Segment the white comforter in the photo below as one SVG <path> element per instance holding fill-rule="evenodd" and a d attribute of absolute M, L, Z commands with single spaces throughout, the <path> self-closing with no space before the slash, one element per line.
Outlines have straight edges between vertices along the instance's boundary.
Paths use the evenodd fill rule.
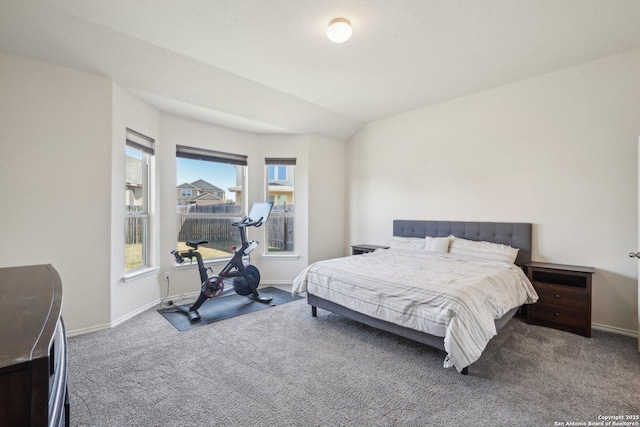
<path fill-rule="evenodd" d="M 312 294 L 366 315 L 437 336 L 443 337 L 446 352 L 445 367 L 455 366 L 458 371 L 477 360 L 491 338 L 497 334 L 494 319 L 498 319 L 510 310 L 523 304 L 536 302 L 538 297 L 533 287 L 520 268 L 512 264 L 480 260 L 444 253 L 395 249 L 387 249 L 365 254 L 317 262 L 306 268 L 294 281 L 292 293 L 297 294 L 307 291 Z"/>

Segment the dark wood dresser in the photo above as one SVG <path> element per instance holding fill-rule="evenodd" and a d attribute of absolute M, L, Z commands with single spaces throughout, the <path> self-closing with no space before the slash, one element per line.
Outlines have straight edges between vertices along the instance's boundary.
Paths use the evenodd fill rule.
<path fill-rule="evenodd" d="M 62 297 L 62 287 L 59 275 L 51 265 L 37 265 L 21 267 L 0 268 L 0 426 L 69 426 L 69 400 L 67 384 L 67 346 L 65 328 L 61 317 Z"/>
<path fill-rule="evenodd" d="M 532 324 L 550 327 L 582 335 L 591 338 L 591 321 L 592 277 L 595 272 L 594 267 L 590 267 L 534 262 L 526 264 L 528 277 L 539 295 L 537 303 L 527 306 L 527 322 Z"/>

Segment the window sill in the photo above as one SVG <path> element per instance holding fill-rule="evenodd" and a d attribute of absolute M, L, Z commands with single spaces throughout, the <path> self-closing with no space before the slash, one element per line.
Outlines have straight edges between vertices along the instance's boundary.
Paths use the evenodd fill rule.
<path fill-rule="evenodd" d="M 123 279 L 124 283 L 135 280 L 139 278 L 147 276 L 158 272 L 161 269 L 158 267 L 146 267 L 144 268 L 137 269 L 129 272 L 124 275 Z"/>
<path fill-rule="evenodd" d="M 272 259 L 276 260 L 283 259 L 299 259 L 301 255 L 295 254 L 265 254 L 264 256 L 263 254 L 263 259 Z"/>

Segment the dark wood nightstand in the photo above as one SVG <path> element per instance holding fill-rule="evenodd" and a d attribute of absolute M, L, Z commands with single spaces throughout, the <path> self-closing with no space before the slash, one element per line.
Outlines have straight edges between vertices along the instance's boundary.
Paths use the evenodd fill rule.
<path fill-rule="evenodd" d="M 537 303 L 527 306 L 527 323 L 550 327 L 578 334 L 587 337 L 591 337 L 591 315 L 592 277 L 595 272 L 594 267 L 590 267 L 534 262 L 526 264 L 528 277 L 539 295 Z"/>
<path fill-rule="evenodd" d="M 375 251 L 375 250 L 380 248 L 384 249 L 388 249 L 390 247 L 388 246 L 371 245 L 365 244 L 361 244 L 357 245 L 353 245 L 351 246 L 352 250 L 352 255 L 358 255 L 367 253 Z"/>

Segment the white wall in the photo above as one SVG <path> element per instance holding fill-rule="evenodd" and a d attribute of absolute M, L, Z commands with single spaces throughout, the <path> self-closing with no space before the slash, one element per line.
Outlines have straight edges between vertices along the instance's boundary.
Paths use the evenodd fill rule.
<path fill-rule="evenodd" d="M 320 248 L 322 254 L 341 255 L 345 244 L 344 234 L 315 232 L 312 239 L 308 229 L 323 229 L 323 218 L 308 219 L 311 198 L 320 211 L 322 201 L 333 200 L 333 187 L 344 188 L 344 173 L 339 170 L 327 179 L 322 170 L 338 163 L 330 161 L 332 156 L 344 157 L 344 144 L 331 140 L 303 135 L 261 136 L 160 113 L 106 78 L 0 53 L 0 199 L 4 204 L 0 224 L 0 267 L 50 263 L 60 272 L 64 288 L 63 313 L 69 333 L 76 334 L 111 327 L 158 302 L 168 292 L 164 272 L 171 272 L 170 295 L 190 294 L 199 291 L 197 269 L 175 269 L 171 252 L 176 244 L 175 194 L 176 178 L 175 145 L 180 144 L 248 155 L 249 202 L 264 200 L 264 157 L 297 157 L 296 192 L 298 216 L 296 257 L 263 259 L 260 251 L 252 253 L 252 262 L 259 267 L 264 284 L 289 283 L 308 264 L 310 247 Z M 127 126 L 156 140 L 155 167 L 151 169 L 155 179 L 152 200 L 152 263 L 155 268 L 147 275 L 124 281 L 124 210 L 125 144 Z M 250 237 L 264 242 L 264 232 L 263 228 L 250 231 Z M 310 169 L 310 151 L 318 160 L 314 173 Z M 334 210 L 345 211 L 343 197 Z M 310 188 L 318 195 L 315 200 Z M 336 229 L 341 230 L 341 218 Z"/>
<path fill-rule="evenodd" d="M 296 158 L 295 192 L 296 202 L 296 248 L 294 256 L 275 256 L 263 257 L 264 246 L 251 253 L 251 262 L 259 268 L 261 275 L 261 286 L 272 284 L 289 284 L 301 270 L 308 265 L 311 248 L 322 248 L 322 255 L 342 256 L 345 244 L 344 221 L 342 216 L 337 222 L 336 232 L 324 233 L 317 231 L 326 228 L 327 218 L 322 218 L 310 212 L 310 207 L 326 201 L 334 203 L 335 211 L 343 213 L 345 209 L 344 192 L 345 176 L 341 165 L 345 152 L 345 144 L 336 141 L 305 135 L 257 135 L 233 130 L 168 114 L 160 114 L 160 133 L 162 141 L 158 154 L 159 184 L 163 190 L 160 202 L 160 210 L 165 213 L 160 222 L 160 253 L 159 264 L 162 271 L 171 271 L 170 295 L 188 294 L 199 291 L 197 268 L 175 268 L 170 251 L 176 248 L 177 224 L 175 216 L 175 193 L 166 189 L 176 189 L 176 168 L 175 145 L 184 145 L 238 154 L 247 155 L 248 169 L 249 206 L 256 201 L 264 201 L 266 193 L 264 167 L 264 159 L 268 157 Z M 249 230 L 248 237 L 260 241 L 263 246 L 265 227 Z M 212 267 L 216 273 L 225 263 L 216 263 Z M 331 156 L 336 156 L 340 159 L 331 163 Z M 327 196 L 334 191 L 342 196 Z M 326 175 L 332 166 L 338 169 Z"/>
<path fill-rule="evenodd" d="M 533 222 L 534 226 L 533 258 L 537 260 L 595 267 L 592 322 L 629 332 L 638 330 L 637 262 L 628 258 L 627 253 L 638 248 L 638 138 L 640 131 L 640 49 L 368 124 L 348 144 L 350 243 L 389 243 L 393 219 L 417 219 Z"/>
<path fill-rule="evenodd" d="M 593 322 L 627 331 L 637 331 L 637 262 L 625 255 L 638 247 L 637 143 L 640 130 L 640 53 L 637 50 L 369 124 L 347 144 L 347 164 L 343 164 L 344 144 L 311 136 L 259 136 L 158 113 L 105 78 L 0 53 L 0 199 L 4 203 L 0 225 L 0 267 L 50 263 L 60 272 L 64 286 L 63 314 L 69 330 L 82 331 L 107 326 L 154 301 L 167 290 L 161 273 L 172 270 L 171 294 L 194 292 L 194 271 L 175 270 L 169 253 L 175 246 L 176 222 L 174 217 L 175 143 L 249 155 L 250 168 L 250 196 L 256 201 L 263 190 L 262 175 L 263 157 L 282 156 L 299 158 L 299 196 L 307 202 L 308 221 L 299 259 L 270 261 L 254 257 L 266 281 L 289 281 L 308 262 L 344 254 L 348 243 L 388 243 L 393 218 L 534 222 L 534 259 L 597 267 L 594 286 Z M 121 263 L 123 215 L 117 208 L 121 195 L 123 133 L 127 125 L 157 139 L 156 178 L 157 233 L 154 255 L 159 271 L 142 279 L 123 283 Z M 344 170 L 348 180 L 348 205 L 335 189 L 345 186 Z M 348 210 L 349 240 L 345 239 L 343 213 Z"/>
<path fill-rule="evenodd" d="M 256 136 L 252 134 L 233 130 L 197 121 L 167 114 L 160 114 L 160 132 L 162 141 L 157 152 L 156 165 L 159 172 L 157 176 L 159 187 L 165 190 L 161 192 L 159 210 L 164 213 L 160 221 L 159 240 L 160 246 L 158 264 L 163 272 L 167 271 L 171 273 L 170 287 L 169 292 L 170 296 L 199 292 L 199 277 L 195 262 L 190 268 L 184 268 L 174 269 L 174 259 L 170 252 L 176 249 L 177 241 L 176 198 L 176 145 L 183 145 L 244 155 L 249 156 L 248 161 L 251 166 L 257 160 L 251 155 L 256 145 Z M 213 270 L 218 270 L 225 264 L 213 265 Z M 250 186 L 250 198 L 255 190 Z M 167 293 L 165 287 L 162 293 Z M 253 178 L 249 175 L 250 183 Z"/>
<path fill-rule="evenodd" d="M 253 201 L 266 200 L 265 164 L 264 158 L 296 158 L 295 179 L 295 208 L 296 212 L 295 225 L 295 247 L 292 253 L 284 255 L 271 255 L 263 257 L 265 248 L 263 244 L 256 255 L 252 254 L 252 262 L 256 262 L 261 274 L 261 281 L 265 286 L 269 284 L 290 284 L 298 273 L 308 265 L 311 242 L 309 238 L 309 211 L 311 194 L 309 189 L 311 179 L 310 175 L 309 136 L 305 135 L 266 135 L 258 138 L 255 155 L 258 167 L 251 177 L 250 184 L 256 190 Z M 262 243 L 266 242 L 265 227 L 251 230 L 251 236 Z"/>
<path fill-rule="evenodd" d="M 60 274 L 63 285 L 63 316 L 68 329 L 73 330 L 108 323 L 110 318 L 110 296 L 111 146 L 112 83 L 109 79 L 0 53 L 0 199 L 2 203 L 0 226 L 0 267 L 51 263 Z"/>
<path fill-rule="evenodd" d="M 309 221 L 310 225 L 309 230 L 309 264 L 321 260 L 343 256 L 349 254 L 347 247 L 346 175 L 346 144 L 316 136 L 309 136 Z"/>

